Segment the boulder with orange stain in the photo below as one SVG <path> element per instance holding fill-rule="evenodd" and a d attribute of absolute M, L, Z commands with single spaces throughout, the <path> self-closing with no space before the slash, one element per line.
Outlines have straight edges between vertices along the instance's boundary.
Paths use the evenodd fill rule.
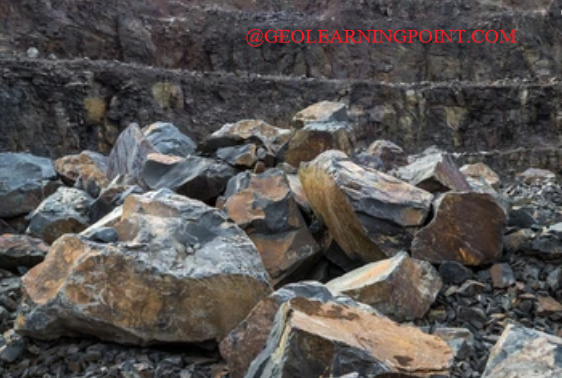
<path fill-rule="evenodd" d="M 54 339 L 61 336 L 90 335 L 109 341 L 144 345 L 162 343 L 220 341 L 246 316 L 259 301 L 271 292 L 269 281 L 260 258 L 253 244 L 236 225 L 227 221 L 222 213 L 200 202 L 175 194 L 167 189 L 142 195 L 130 195 L 124 203 L 122 217 L 114 226 L 120 240 L 115 243 L 97 243 L 78 235 L 65 235 L 53 244 L 44 262 L 31 270 L 23 277 L 26 296 L 15 327 L 20 334 L 39 339 Z"/>
<path fill-rule="evenodd" d="M 378 378 L 393 376 L 426 378 L 448 376 L 453 362 L 453 355 L 449 346 L 437 336 L 425 334 L 415 327 L 399 325 L 388 318 L 355 307 L 333 302 L 324 303 L 304 298 L 293 298 L 281 306 L 276 316 L 266 347 L 252 363 L 245 378 L 337 377 L 356 372 L 359 376 Z"/>
<path fill-rule="evenodd" d="M 86 191 L 93 197 L 97 197 L 103 189 L 109 186 L 109 180 L 107 177 L 107 170 L 108 158 L 98 153 L 90 151 L 84 151 L 79 154 L 65 156 L 55 161 L 55 168 L 61 179 L 66 185 L 73 186 Z"/>
<path fill-rule="evenodd" d="M 294 117 L 292 121 L 292 126 L 296 129 L 301 129 L 310 123 L 323 122 L 344 122 L 348 121 L 347 107 L 345 103 L 325 101 L 321 101 L 306 108 L 298 112 Z"/>
<path fill-rule="evenodd" d="M 280 284 L 293 275 L 307 268 L 318 257 L 319 247 L 309 231 L 297 204 L 285 173 L 277 169 L 272 169 L 260 174 L 253 174 L 249 172 L 241 173 L 230 180 L 226 190 L 223 210 L 237 225 L 244 229 L 254 243 L 274 284 Z"/>
<path fill-rule="evenodd" d="M 432 221 L 417 233 L 412 244 L 412 256 L 418 259 L 425 260 L 435 264 L 439 264 L 446 261 L 456 261 L 465 265 L 472 266 L 494 263 L 501 254 L 503 246 L 502 235 L 506 220 L 506 214 L 490 194 L 469 192 L 448 192 L 435 201 L 435 215 Z"/>
<path fill-rule="evenodd" d="M 418 319 L 424 316 L 435 300 L 442 287 L 442 282 L 437 271 L 430 263 L 410 258 L 406 252 L 402 252 L 392 258 L 369 264 L 348 273 L 327 283 L 327 287 L 333 292 L 347 295 L 356 300 L 374 307 L 375 309 L 397 321 L 408 321 Z"/>
<path fill-rule="evenodd" d="M 460 170 L 465 176 L 469 182 L 471 181 L 482 182 L 488 185 L 497 190 L 501 184 L 501 180 L 498 174 L 493 171 L 490 167 L 483 163 L 476 163 L 462 166 Z"/>
<path fill-rule="evenodd" d="M 424 224 L 429 212 L 433 198 L 432 194 L 386 174 L 359 166 L 351 161 L 342 151 L 326 151 L 310 163 L 303 164 L 299 170 L 299 176 L 305 193 L 315 214 L 323 219 L 333 237 L 341 248 L 354 260 L 373 262 L 393 256 L 400 251 L 409 247 L 412 239 L 412 232 Z"/>

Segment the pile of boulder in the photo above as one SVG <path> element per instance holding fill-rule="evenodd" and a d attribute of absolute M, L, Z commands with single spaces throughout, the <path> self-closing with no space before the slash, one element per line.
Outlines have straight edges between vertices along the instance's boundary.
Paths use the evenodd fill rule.
<path fill-rule="evenodd" d="M 458 167 L 449 153 L 432 148 L 411 157 L 391 141 L 377 140 L 364 149 L 356 138 L 345 104 L 323 101 L 295 114 L 290 131 L 259 120 L 245 120 L 225 125 L 198 144 L 170 123 L 156 123 L 142 128 L 133 123 L 119 135 L 108 157 L 89 150 L 53 161 L 23 153 L 0 153 L 0 329 L 0 372 L 6 377 L 62 376 L 91 377 L 227 377 L 236 378 L 366 377 L 552 378 L 562 373 L 558 351 L 562 346 L 562 269 L 555 264 L 562 255 L 562 192 L 556 174 L 534 168 L 522 173 L 508 186 L 484 163 Z"/>

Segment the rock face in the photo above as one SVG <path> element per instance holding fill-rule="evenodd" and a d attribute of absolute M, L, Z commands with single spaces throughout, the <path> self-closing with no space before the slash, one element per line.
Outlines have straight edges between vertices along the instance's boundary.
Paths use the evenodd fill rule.
<path fill-rule="evenodd" d="M 506 219 L 505 213 L 489 194 L 464 192 L 460 193 L 449 192 L 442 195 L 435 203 L 435 215 L 433 220 L 416 234 L 411 247 L 412 257 L 438 264 L 447 261 L 456 261 L 466 265 L 475 266 L 495 262 L 502 251 L 502 233 Z"/>
<path fill-rule="evenodd" d="M 245 168 L 251 168 L 255 165 L 258 160 L 258 150 L 255 144 L 249 144 L 248 145 L 227 147 L 221 148 L 217 150 L 216 154 L 219 159 L 227 163 L 232 166 L 236 167 Z"/>
<path fill-rule="evenodd" d="M 357 164 L 384 172 L 388 172 L 394 169 L 404 166 L 408 164 L 407 156 L 402 148 L 392 142 L 385 140 L 377 140 L 370 145 L 365 151 L 355 156 L 354 155 L 354 160 Z"/>
<path fill-rule="evenodd" d="M 531 329 L 513 325 L 508 325 L 501 337 L 493 348 L 484 373 L 483 378 L 553 378 L 561 376 L 562 372 L 562 363 L 560 360 L 560 352 L 562 348 L 562 339 L 554 336 Z"/>
<path fill-rule="evenodd" d="M 312 123 L 319 123 L 346 122 L 348 121 L 347 108 L 345 104 L 336 102 L 322 101 L 306 108 L 298 112 L 292 119 L 292 126 L 297 129 L 301 129 Z"/>
<path fill-rule="evenodd" d="M 428 262 L 411 259 L 406 252 L 402 252 L 392 258 L 363 266 L 327 283 L 327 287 L 333 292 L 347 295 L 359 302 L 370 305 L 382 313 L 399 322 L 413 320 L 423 317 L 435 300 L 442 286 L 441 280 L 436 270 Z"/>
<path fill-rule="evenodd" d="M 307 162 L 312 160 L 325 151 L 332 150 L 338 150 L 342 151 L 348 155 L 351 155 L 355 142 L 355 137 L 353 133 L 353 129 L 350 124 L 342 122 L 318 122 L 307 124 L 304 128 L 297 130 L 291 138 L 283 157 L 284 161 L 298 168 L 301 162 Z"/>
<path fill-rule="evenodd" d="M 225 194 L 226 200 L 223 210 L 236 224 L 246 231 L 260 253 L 266 269 L 276 285 L 300 268 L 306 267 L 318 257 L 319 247 L 309 231 L 297 204 L 285 173 L 276 169 L 271 169 L 263 173 L 257 175 L 246 172 L 240 174 L 230 180 Z"/>
<path fill-rule="evenodd" d="M 44 262 L 24 276 L 23 281 L 27 295 L 26 304 L 18 318 L 16 327 L 19 333 L 41 339 L 52 339 L 64 335 L 88 334 L 110 341 L 141 344 L 220 341 L 242 320 L 261 299 L 270 293 L 270 286 L 258 253 L 252 243 L 237 226 L 226 221 L 223 214 L 198 201 L 175 194 L 167 189 L 139 196 L 134 194 L 126 199 L 121 219 L 114 226 L 119 236 L 118 243 L 96 243 L 77 235 L 65 235 L 54 243 Z"/>
<path fill-rule="evenodd" d="M 409 246 L 412 236 L 407 229 L 422 226 L 429 212 L 433 196 L 429 193 L 383 173 L 363 168 L 355 164 L 341 151 L 327 151 L 309 163 L 303 164 L 299 170 L 299 175 L 304 190 L 313 210 L 327 225 L 333 237 L 341 247 L 351 258 L 371 262 L 377 261 L 393 255 Z"/>
<path fill-rule="evenodd" d="M 102 190 L 108 186 L 110 182 L 107 177 L 107 172 L 108 158 L 98 153 L 90 151 L 84 151 L 79 154 L 66 156 L 56 160 L 55 165 L 55 169 L 65 184 L 71 186 L 75 186 L 79 189 L 84 190 L 94 197 L 98 196 Z"/>
<path fill-rule="evenodd" d="M 48 251 L 48 246 L 41 240 L 22 235 L 4 234 L 0 236 L 0 268 L 16 272 L 18 267 L 24 267 L 29 269 L 42 262 Z"/>
<path fill-rule="evenodd" d="M 61 187 L 53 194 L 46 199 L 29 215 L 30 221 L 29 226 L 26 232 L 30 235 L 38 237 L 51 244 L 62 235 L 66 233 L 78 233 L 87 228 L 90 223 L 88 212 L 93 200 L 86 192 L 73 188 Z"/>
<path fill-rule="evenodd" d="M 482 163 L 472 164 L 464 165 L 460 170 L 467 178 L 469 180 L 484 182 L 493 188 L 498 189 L 501 183 L 500 177 L 489 167 Z"/>
<path fill-rule="evenodd" d="M 362 376 L 378 378 L 393 376 L 432 377 L 447 376 L 453 360 L 451 349 L 438 337 L 425 334 L 418 329 L 399 325 L 384 317 L 355 308 L 330 302 L 324 303 L 303 298 L 294 298 L 281 306 L 278 312 L 266 347 L 251 365 L 246 378 L 284 378 L 333 376 L 338 377 L 355 372 Z"/>
<path fill-rule="evenodd" d="M 0 218 L 9 218 L 28 213 L 33 210 L 40 204 L 43 199 L 47 197 L 55 191 L 59 185 L 56 181 L 57 175 L 51 160 L 34 156 L 29 154 L 19 153 L 0 153 Z"/>
<path fill-rule="evenodd" d="M 176 156 L 185 157 L 195 152 L 197 146 L 193 140 L 179 131 L 176 126 L 170 123 L 158 122 L 145 127 L 142 131 L 149 142 L 162 154 Z"/>

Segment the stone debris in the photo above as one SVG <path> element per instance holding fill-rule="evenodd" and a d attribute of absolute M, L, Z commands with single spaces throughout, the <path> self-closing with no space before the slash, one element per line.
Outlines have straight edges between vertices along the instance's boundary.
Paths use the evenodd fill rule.
<path fill-rule="evenodd" d="M 347 107 L 344 103 L 323 101 L 312 105 L 302 110 L 295 115 L 292 120 L 292 126 L 296 129 L 301 129 L 312 123 L 339 122 L 348 122 Z"/>
<path fill-rule="evenodd" d="M 23 235 L 5 234 L 0 236 L 0 269 L 5 269 L 17 273 L 19 267 L 23 267 L 29 269 L 42 262 L 47 254 L 49 247 L 42 240 Z"/>
<path fill-rule="evenodd" d="M 370 145 L 365 151 L 353 156 L 353 161 L 360 165 L 383 172 L 388 172 L 408 164 L 407 156 L 403 149 L 397 145 L 387 140 L 377 140 Z"/>
<path fill-rule="evenodd" d="M 107 175 L 108 158 L 98 153 L 90 151 L 84 151 L 77 155 L 71 155 L 60 158 L 55 161 L 55 168 L 59 176 L 64 183 L 69 186 L 74 186 L 78 189 L 84 190 L 93 197 L 97 197 L 103 189 L 107 187 L 110 182 Z"/>

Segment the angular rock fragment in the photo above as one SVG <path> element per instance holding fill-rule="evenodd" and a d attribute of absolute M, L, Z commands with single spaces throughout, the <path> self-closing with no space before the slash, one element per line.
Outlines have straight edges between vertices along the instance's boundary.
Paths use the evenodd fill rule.
<path fill-rule="evenodd" d="M 537 312 L 542 315 L 548 315 L 562 314 L 562 304 L 553 298 L 549 296 L 538 296 L 538 305 Z"/>
<path fill-rule="evenodd" d="M 539 256 L 544 259 L 550 260 L 551 259 L 559 259 L 562 254 L 562 223 L 557 223 L 536 234 L 532 234 L 532 236 L 522 248 L 526 253 Z"/>
<path fill-rule="evenodd" d="M 451 191 L 470 191 L 471 187 L 450 156 L 444 153 L 432 153 L 418 158 L 408 165 L 397 169 L 395 172 L 395 176 L 420 188 L 433 193 Z"/>
<path fill-rule="evenodd" d="M 493 285 L 496 288 L 505 288 L 515 284 L 515 276 L 509 264 L 505 263 L 499 264 L 494 264 L 490 270 L 490 274 L 492 279 Z"/>
<path fill-rule="evenodd" d="M 528 245 L 529 241 L 533 238 L 535 234 L 533 231 L 526 229 L 522 229 L 504 236 L 504 247 L 506 251 L 511 253 L 519 251 L 523 249 Z"/>
<path fill-rule="evenodd" d="M 54 243 L 44 262 L 31 270 L 22 278 L 27 295 L 15 325 L 20 334 L 40 339 L 52 339 L 67 335 L 87 334 L 109 341 L 144 345 L 162 343 L 220 341 L 243 319 L 259 301 L 270 293 L 270 286 L 260 258 L 253 244 L 236 225 L 227 222 L 223 214 L 199 201 L 190 199 L 167 190 L 131 196 L 126 199 L 121 220 L 114 225 L 120 240 L 116 243 L 97 243 L 77 235 L 65 235 Z"/>
<path fill-rule="evenodd" d="M 547 182 L 556 180 L 556 174 L 548 170 L 535 168 L 530 168 L 525 171 L 516 175 L 517 179 L 525 184 L 531 184 L 538 185 L 543 184 Z"/>
<path fill-rule="evenodd" d="M 159 154 L 149 154 L 139 175 L 139 181 L 151 190 L 156 190 L 164 188 L 168 188 L 188 197 L 208 202 L 216 198 L 223 192 L 229 179 L 234 176 L 237 172 L 234 168 L 224 163 L 215 161 L 216 160 L 193 155 L 183 158 Z"/>
<path fill-rule="evenodd" d="M 107 174 L 108 178 L 112 180 L 119 175 L 128 175 L 132 177 L 136 177 L 142 169 L 149 154 L 158 152 L 151 143 L 145 136 L 137 124 L 132 123 L 128 126 L 119 136 L 111 151 L 109 158 Z"/>
<path fill-rule="evenodd" d="M 101 191 L 108 186 L 110 182 L 107 175 L 108 158 L 98 153 L 90 151 L 84 151 L 79 154 L 66 156 L 55 161 L 55 168 L 65 185 L 74 186 L 89 193 L 93 197 L 97 197 Z"/>
<path fill-rule="evenodd" d="M 301 162 L 307 162 L 314 159 L 323 152 L 330 150 L 339 150 L 350 156 L 353 151 L 355 140 L 354 132 L 350 124 L 341 122 L 329 122 L 327 123 L 311 123 L 301 129 L 297 130 L 288 143 L 282 157 L 285 162 L 295 167 L 299 167 Z"/>
<path fill-rule="evenodd" d="M 495 262 L 502 252 L 502 234 L 506 218 L 504 211 L 489 194 L 465 192 L 459 193 L 450 192 L 442 195 L 435 203 L 435 215 L 432 221 L 417 233 L 411 247 L 412 257 L 438 264 L 447 261 L 456 261 L 465 265 L 474 266 Z"/>
<path fill-rule="evenodd" d="M 157 122 L 142 129 L 142 131 L 146 138 L 153 146 L 157 150 L 162 154 L 183 157 L 189 156 L 195 152 L 197 145 L 192 139 L 179 131 L 177 127 L 170 123 L 161 122 Z"/>
<path fill-rule="evenodd" d="M 24 267 L 29 269 L 42 262 L 47 253 L 49 248 L 42 240 L 23 235 L 4 234 L 0 236 L 0 269 L 5 269 L 16 273 L 18 267 Z"/>
<path fill-rule="evenodd" d="M 455 261 L 445 261 L 440 265 L 439 269 L 439 273 L 442 279 L 445 284 L 459 285 L 463 283 L 468 279 L 472 278 L 472 271 L 460 263 Z"/>
<path fill-rule="evenodd" d="M 436 328 L 432 334 L 437 336 L 444 340 L 448 344 L 452 351 L 455 358 L 460 360 L 467 358 L 473 352 L 474 342 L 474 336 L 471 331 L 465 328 Z"/>
<path fill-rule="evenodd" d="M 287 179 L 292 193 L 295 200 L 299 206 L 302 211 L 306 214 L 311 214 L 312 210 L 310 206 L 310 203 L 303 188 L 298 175 L 296 174 L 287 174 Z"/>
<path fill-rule="evenodd" d="M 562 376 L 562 362 L 560 358 L 560 351 L 562 348 L 562 339 L 554 336 L 531 329 L 513 325 L 508 325 L 491 351 L 486 368 L 482 378 L 553 378 Z"/>
<path fill-rule="evenodd" d="M 225 162 L 234 167 L 241 168 L 251 168 L 255 165 L 258 160 L 257 152 L 258 150 L 255 144 L 248 144 L 247 145 L 227 147 L 221 148 L 217 150 L 216 154 L 217 158 Z"/>
<path fill-rule="evenodd" d="M 41 202 L 44 199 L 54 192 L 60 185 L 57 181 L 57 174 L 54 168 L 53 163 L 50 159 L 38 157 L 27 153 L 0 153 L 0 218 L 10 218 L 29 213 L 37 207 Z"/>
<path fill-rule="evenodd" d="M 460 168 L 460 171 L 465 175 L 467 179 L 479 182 L 483 182 L 495 189 L 498 189 L 501 183 L 499 175 L 493 171 L 490 167 L 483 163 L 477 163 L 475 164 L 467 164 Z"/>
<path fill-rule="evenodd" d="M 292 126 L 297 129 L 301 129 L 310 123 L 325 122 L 344 122 L 348 121 L 347 108 L 346 104 L 338 102 L 321 101 L 321 102 L 312 105 L 302 110 L 295 115 L 292 121 Z"/>
<path fill-rule="evenodd" d="M 253 362 L 246 376 L 248 378 L 337 377 L 356 372 L 360 376 L 378 378 L 394 376 L 429 377 L 448 376 L 453 358 L 451 350 L 444 341 L 435 336 L 425 334 L 417 328 L 398 325 L 388 318 L 348 306 L 331 302 L 323 303 L 303 298 L 294 298 L 281 306 L 276 316 L 273 328 L 265 348 Z"/>
<path fill-rule="evenodd" d="M 226 200 L 223 209 L 230 219 L 246 231 L 260 253 L 265 266 L 275 284 L 279 283 L 300 268 L 304 268 L 311 263 L 318 257 L 319 247 L 309 231 L 295 200 L 285 173 L 276 169 L 271 169 L 261 174 L 257 175 L 246 172 L 240 174 L 230 180 L 225 195 Z"/>
<path fill-rule="evenodd" d="M 299 171 L 302 186 L 313 210 L 325 223 L 336 241 L 352 260 L 362 260 L 366 262 L 374 262 L 394 255 L 401 250 L 408 248 L 412 239 L 411 230 L 423 225 L 429 212 L 433 195 L 388 175 L 380 172 L 363 168 L 355 164 L 341 151 L 327 151 L 308 164 L 303 164 Z"/>
<path fill-rule="evenodd" d="M 145 191 L 137 185 L 129 185 L 120 183 L 114 180 L 107 188 L 103 190 L 90 207 L 89 214 L 91 222 L 96 222 L 110 213 L 117 207 L 123 204 L 124 200 L 131 194 L 141 194 Z"/>
<path fill-rule="evenodd" d="M 402 148 L 392 142 L 384 140 L 377 140 L 370 145 L 367 150 L 353 157 L 353 160 L 358 164 L 369 168 L 378 170 L 382 172 L 388 172 L 408 164 L 407 156 Z"/>
<path fill-rule="evenodd" d="M 333 292 L 347 295 L 359 302 L 367 304 L 384 314 L 399 322 L 417 319 L 424 316 L 435 300 L 442 286 L 442 282 L 436 270 L 428 262 L 412 259 L 404 251 L 392 258 L 369 264 L 348 273 L 327 283 L 327 287 Z"/>
<path fill-rule="evenodd" d="M 30 221 L 27 234 L 38 237 L 50 244 L 62 235 L 66 233 L 77 233 L 89 227 L 90 221 L 88 214 L 89 208 L 93 201 L 93 198 L 83 191 L 74 188 L 62 187 L 44 201 L 29 215 Z"/>

